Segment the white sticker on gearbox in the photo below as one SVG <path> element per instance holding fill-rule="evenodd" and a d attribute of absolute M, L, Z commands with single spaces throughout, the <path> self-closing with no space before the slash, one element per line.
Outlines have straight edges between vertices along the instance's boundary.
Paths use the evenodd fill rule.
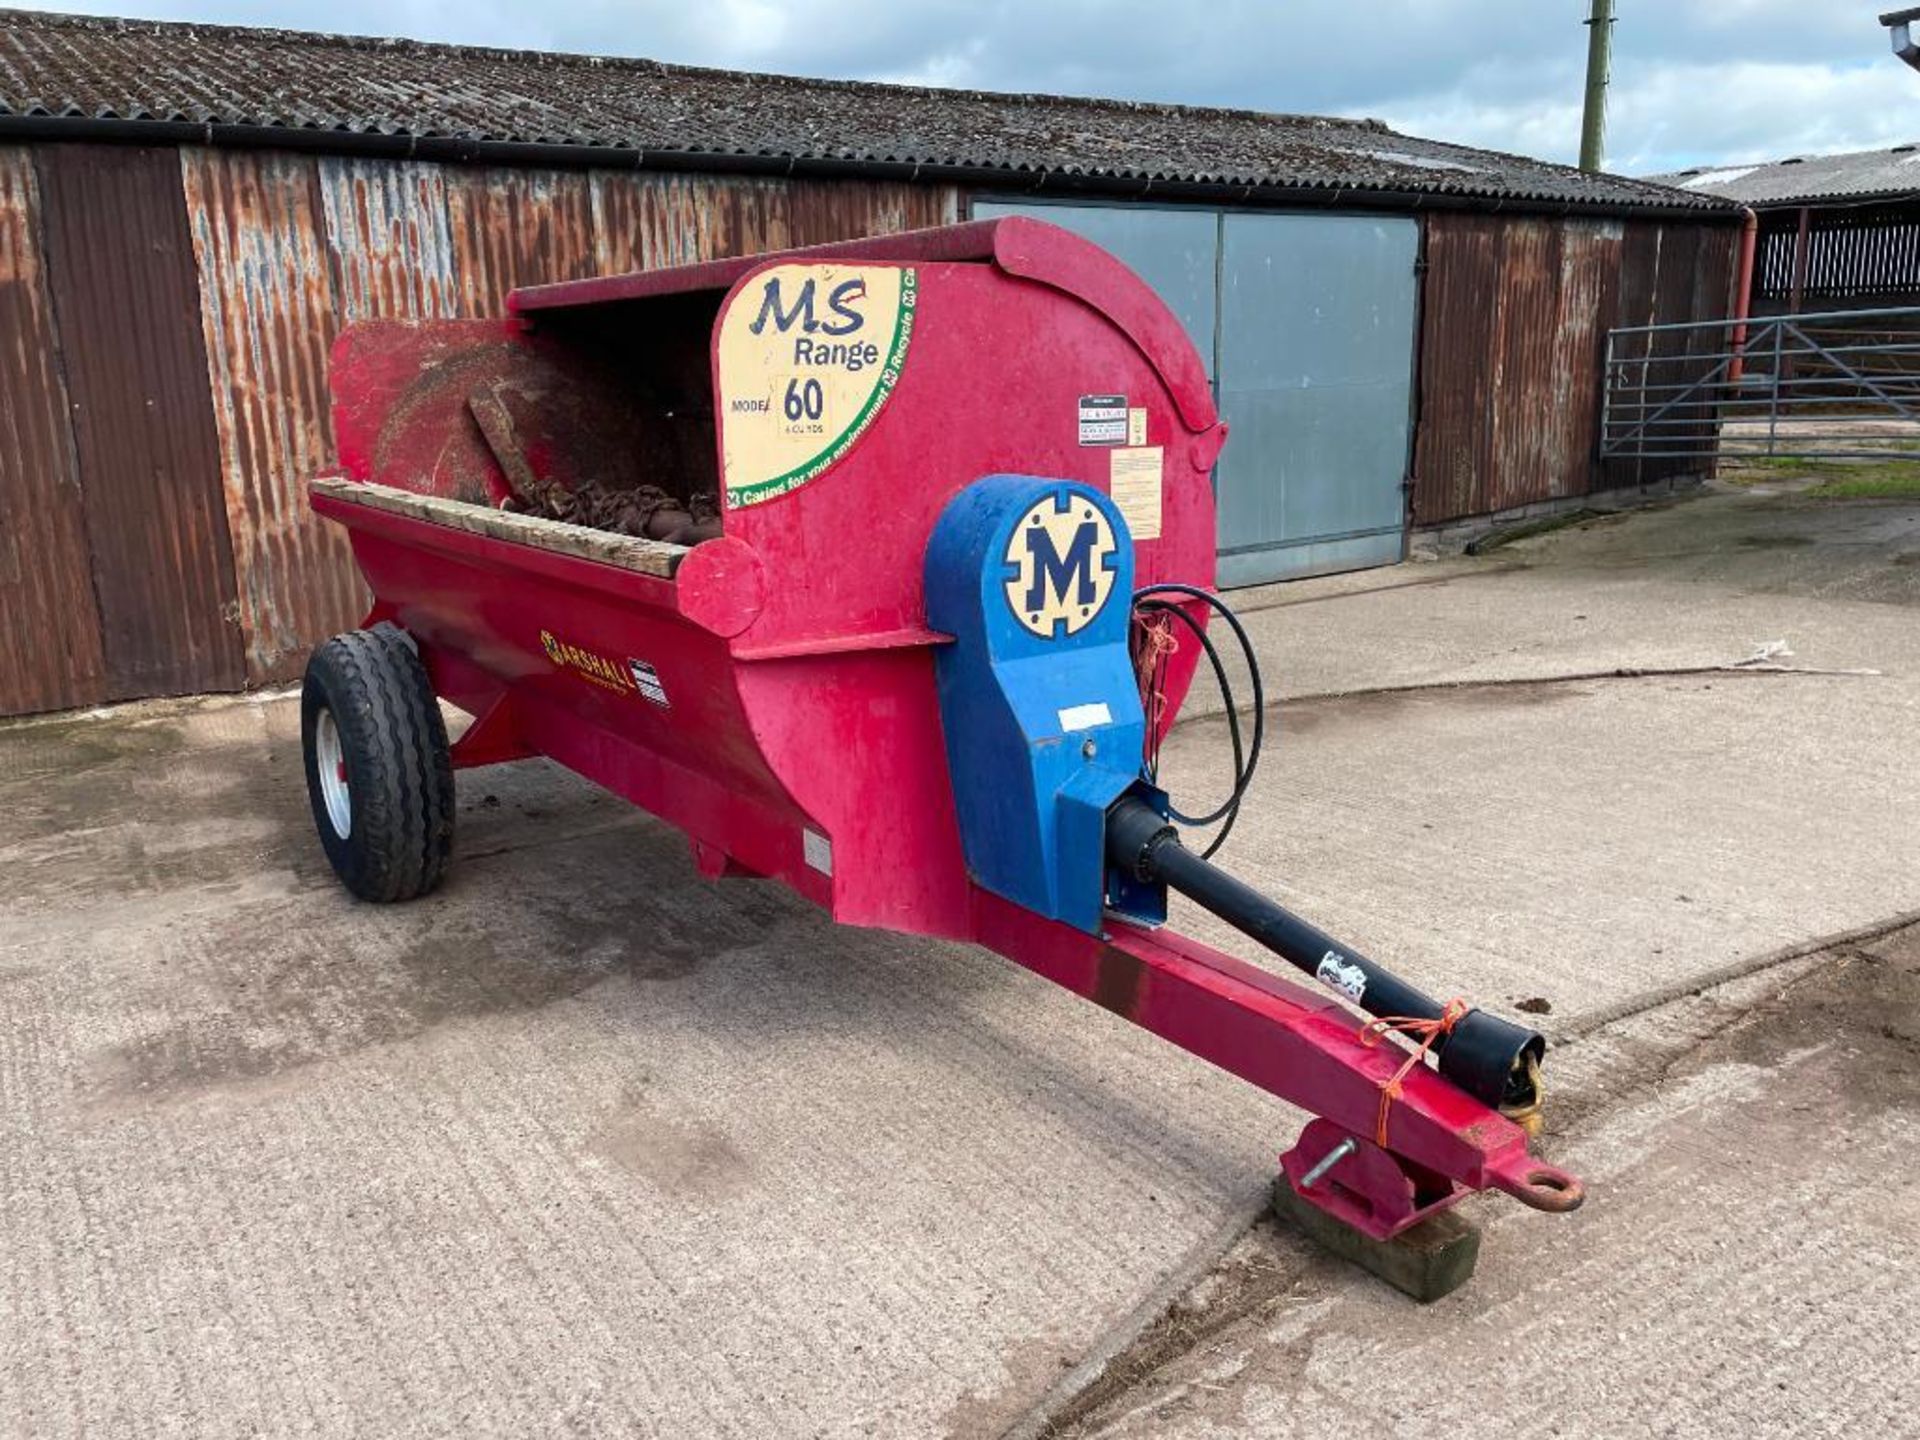
<path fill-rule="evenodd" d="M 832 844 L 828 838 L 809 829 L 803 828 L 803 854 L 806 864 L 822 874 L 831 876 L 833 872 Z"/>
<path fill-rule="evenodd" d="M 1105 701 L 1077 705 L 1060 709 L 1057 714 L 1062 733 L 1088 729 L 1112 723 L 1111 709 Z"/>
<path fill-rule="evenodd" d="M 1362 1000 L 1366 988 L 1367 978 L 1365 971 L 1335 951 L 1329 950 L 1321 959 L 1315 971 L 1318 980 L 1357 1004 Z"/>

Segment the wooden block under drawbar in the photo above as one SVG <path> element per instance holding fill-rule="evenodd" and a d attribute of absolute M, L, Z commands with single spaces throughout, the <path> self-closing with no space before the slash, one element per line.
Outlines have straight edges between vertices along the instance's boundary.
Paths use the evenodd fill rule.
<path fill-rule="evenodd" d="M 1465 1283 L 1474 1273 L 1480 1242 L 1480 1230 L 1453 1211 L 1443 1211 L 1384 1242 L 1365 1235 L 1300 1197 L 1283 1174 L 1273 1185 L 1273 1211 L 1331 1252 L 1362 1267 L 1422 1303 L 1431 1303 Z"/>

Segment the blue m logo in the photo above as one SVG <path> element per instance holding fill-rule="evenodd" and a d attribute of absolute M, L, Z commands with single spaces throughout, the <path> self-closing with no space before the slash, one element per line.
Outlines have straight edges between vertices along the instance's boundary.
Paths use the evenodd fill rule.
<path fill-rule="evenodd" d="M 1025 628 L 1041 638 L 1053 639 L 1078 632 L 1102 611 L 1112 592 L 1116 538 L 1104 511 L 1082 497 L 1058 491 L 1033 505 L 1016 524 L 1005 555 L 1007 574 L 1005 589 L 1007 604 Z"/>

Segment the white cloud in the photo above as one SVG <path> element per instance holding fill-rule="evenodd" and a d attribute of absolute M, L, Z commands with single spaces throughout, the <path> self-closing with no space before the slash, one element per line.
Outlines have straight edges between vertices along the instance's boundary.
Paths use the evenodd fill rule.
<path fill-rule="evenodd" d="M 1920 137 L 1920 75 L 1897 64 L 1844 66 L 1774 62 L 1734 62 L 1699 64 L 1658 64 L 1615 74 L 1608 105 L 1608 168 L 1624 173 L 1654 173 L 1704 164 L 1742 164 L 1794 155 L 1881 147 Z M 1579 94 L 1501 100 L 1488 97 L 1513 91 L 1477 86 L 1409 100 L 1382 110 L 1381 117 L 1397 128 L 1468 144 L 1515 151 L 1570 163 L 1577 155 L 1581 113 Z"/>

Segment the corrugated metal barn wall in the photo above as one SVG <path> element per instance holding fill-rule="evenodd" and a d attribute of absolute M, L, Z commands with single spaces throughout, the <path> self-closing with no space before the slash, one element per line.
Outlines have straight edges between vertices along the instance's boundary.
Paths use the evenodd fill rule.
<path fill-rule="evenodd" d="M 341 324 L 364 317 L 494 317 L 512 285 L 665 265 L 947 222 L 961 218 L 962 195 L 950 187 L 604 171 L 499 170 L 255 150 L 48 145 L 0 147 L 0 613 L 0 715 L 59 708 L 130 696 L 278 681 L 297 675 L 310 645 L 359 619 L 366 600 L 339 535 L 310 518 L 303 483 L 331 465 L 326 354 Z M 1419 525 L 1652 478 L 1661 462 L 1596 475 L 1592 457 L 1604 332 L 1612 325 L 1726 316 L 1738 227 L 1437 212 L 1427 216 L 1413 517 Z"/>
<path fill-rule="evenodd" d="M 68 402 L 57 351 L 53 311 L 43 261 L 38 184 L 30 151 L 24 147 L 0 147 L 0 715 L 63 708 L 94 702 L 105 694 L 106 674 L 81 493 L 68 418 Z"/>
<path fill-rule="evenodd" d="M 202 315 L 250 682 L 269 682 L 297 675 L 313 643 L 358 621 L 367 602 L 335 527 L 319 525 L 306 508 L 304 482 L 332 462 L 326 396 L 327 352 L 341 324 L 367 318 L 483 318 L 500 315 L 506 291 L 516 285 L 667 265 L 949 222 L 958 216 L 958 192 L 942 187 L 631 173 L 474 168 L 272 152 L 185 148 L 179 160 L 201 280 Z"/>
<path fill-rule="evenodd" d="M 1617 325 L 1714 319 L 1731 314 L 1737 226 L 1436 213 L 1426 219 L 1426 270 L 1421 327 L 1419 422 L 1415 445 L 1413 523 L 1426 525 L 1616 486 L 1651 482 L 1688 469 L 1684 461 L 1596 467 L 1595 450 L 1606 332 Z"/>
<path fill-rule="evenodd" d="M 199 292 L 173 149 L 78 144 L 0 150 L 0 469 L 0 597 L 4 597 L 0 713 L 16 713 L 132 697 L 236 688 L 244 677 L 234 606 L 234 582 L 199 322 Z"/>

